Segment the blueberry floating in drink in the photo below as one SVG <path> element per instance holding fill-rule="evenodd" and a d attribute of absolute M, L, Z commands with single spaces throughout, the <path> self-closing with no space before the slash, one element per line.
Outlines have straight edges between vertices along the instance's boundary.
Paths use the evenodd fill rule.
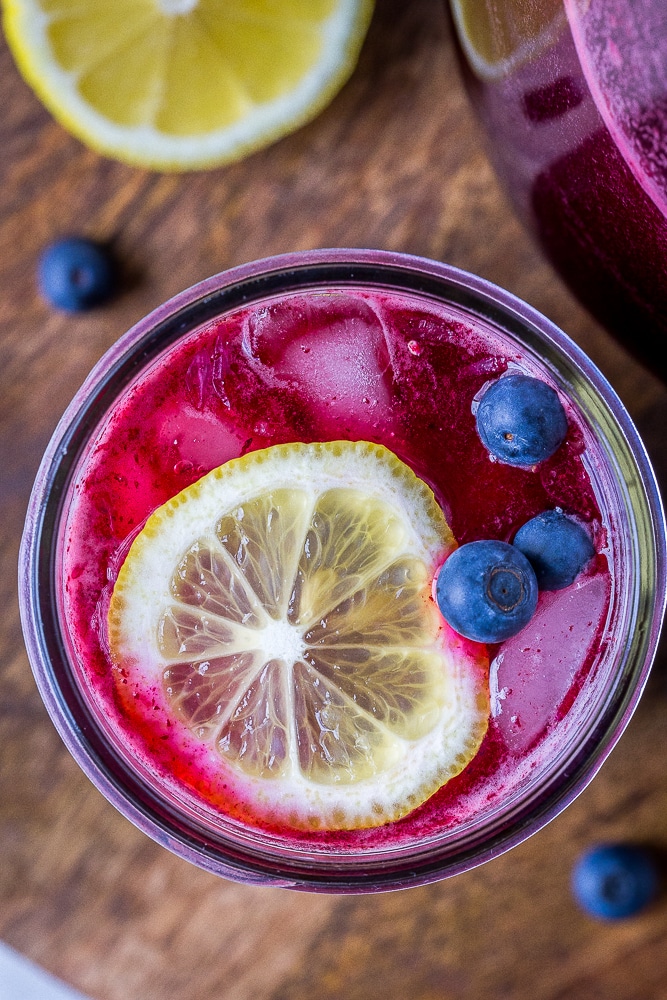
<path fill-rule="evenodd" d="M 501 541 L 484 540 L 468 543 L 451 555 L 437 576 L 436 599 L 442 615 L 455 630 L 467 638 L 486 643 L 501 642 L 517 634 L 530 620 L 537 606 L 538 589 L 556 590 L 568 586 L 594 554 L 593 542 L 579 525 L 558 511 L 547 511 L 530 520 L 520 530 L 513 546 Z M 556 392 L 542 380 L 518 373 L 501 377 L 488 388 L 480 400 L 476 415 L 477 431 L 492 456 L 509 465 L 531 467 L 547 459 L 559 448 L 568 433 L 567 417 Z"/>
<path fill-rule="evenodd" d="M 436 600 L 443 616 L 455 631 L 469 639 L 486 643 L 501 642 L 518 633 L 529 621 L 537 608 L 538 588 L 535 573 L 525 556 L 515 547 L 505 542 L 493 540 L 482 540 L 468 543 L 455 550 L 442 567 L 436 581 Z"/>
<path fill-rule="evenodd" d="M 533 466 L 551 457 L 566 438 L 568 424 L 566 415 L 555 390 L 543 381 L 523 374 L 512 374 L 501 377 L 488 388 L 480 400 L 476 415 L 477 429 L 483 443 L 492 456 L 505 463 L 516 466 Z"/>
<path fill-rule="evenodd" d="M 596 552 L 589 535 L 579 523 L 558 510 L 549 510 L 538 515 L 521 526 L 514 539 L 514 544 L 526 557 L 534 569 L 540 590 L 554 591 L 571 585 Z"/>
<path fill-rule="evenodd" d="M 97 243 L 83 238 L 71 237 L 56 241 L 46 248 L 40 259 L 38 267 L 38 283 L 41 294 L 49 304 L 69 312 L 84 311 L 109 299 L 115 290 L 116 283 L 113 263 L 107 251 Z"/>
<path fill-rule="evenodd" d="M 608 844 L 594 847 L 583 854 L 576 863 L 572 875 L 572 890 L 575 898 L 583 910 L 592 916 L 611 921 L 630 917 L 640 912 L 656 898 L 661 884 L 657 862 L 650 851 L 637 845 L 621 844 Z"/>

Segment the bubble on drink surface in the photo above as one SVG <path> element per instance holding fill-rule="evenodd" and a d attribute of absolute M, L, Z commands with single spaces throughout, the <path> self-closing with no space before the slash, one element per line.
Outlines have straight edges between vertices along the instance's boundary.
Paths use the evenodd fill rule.
<path fill-rule="evenodd" d="M 390 430 L 394 419 L 392 415 L 392 370 L 383 324 L 375 311 L 361 298 L 336 292 L 297 296 L 263 306 L 249 315 L 245 321 L 242 340 L 244 353 L 253 366 L 261 365 L 271 382 L 276 378 L 293 387 L 312 410 L 313 418 L 319 429 L 328 434 L 372 437 Z"/>

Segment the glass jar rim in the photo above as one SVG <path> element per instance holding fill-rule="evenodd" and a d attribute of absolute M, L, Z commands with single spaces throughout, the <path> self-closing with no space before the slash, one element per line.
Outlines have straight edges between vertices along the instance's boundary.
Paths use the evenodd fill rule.
<path fill-rule="evenodd" d="M 88 377 L 63 416 L 46 451 L 31 498 L 20 554 L 20 604 L 27 649 L 42 698 L 65 744 L 91 780 L 124 815 L 155 840 L 203 868 L 241 881 L 333 892 L 363 892 L 421 884 L 461 872 L 509 849 L 546 824 L 579 794 L 597 772 L 627 725 L 645 684 L 657 644 L 666 598 L 665 526 L 661 500 L 650 462 L 630 417 L 608 382 L 583 352 L 548 319 L 504 289 L 452 266 L 417 257 L 384 251 L 334 249 L 282 255 L 246 264 L 212 277 L 175 296 L 141 320 L 109 349 Z M 629 658 L 632 662 L 612 700 L 568 762 L 568 779 L 544 788 L 513 815 L 496 822 L 492 834 L 471 838 L 453 853 L 430 842 L 401 858 L 387 851 L 361 857 L 361 871 L 355 869 L 354 860 L 307 851 L 294 858 L 272 848 L 266 851 L 253 833 L 216 846 L 187 817 L 175 815 L 138 775 L 127 774 L 100 732 L 96 732 L 89 708 L 68 667 L 53 588 L 54 544 L 67 483 L 87 437 L 129 381 L 169 345 L 218 316 L 287 291 L 322 287 L 389 287 L 446 302 L 495 325 L 538 354 L 545 365 L 594 411 L 595 419 L 604 419 L 614 438 L 610 446 L 621 450 L 634 470 L 628 501 L 640 531 L 635 543 L 642 551 L 643 571 L 649 580 L 636 595 L 635 617 L 642 627 L 637 628 Z"/>

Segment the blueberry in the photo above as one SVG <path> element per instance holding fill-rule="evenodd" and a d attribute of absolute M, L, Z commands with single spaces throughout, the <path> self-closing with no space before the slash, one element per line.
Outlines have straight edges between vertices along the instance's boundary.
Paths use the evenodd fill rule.
<path fill-rule="evenodd" d="M 583 854 L 575 865 L 572 875 L 572 890 L 575 898 L 584 911 L 596 917 L 608 920 L 622 919 L 636 914 L 649 904 L 658 893 L 660 880 L 658 864 L 650 851 L 635 845 L 610 844 L 597 846 Z"/>
<path fill-rule="evenodd" d="M 442 615 L 455 631 L 467 638 L 486 643 L 500 642 L 518 633 L 528 622 L 534 613 L 538 596 L 538 587 L 534 572 L 528 561 L 518 549 L 502 541 L 485 540 L 468 543 L 455 550 L 446 561 L 438 574 L 436 588 L 436 599 Z"/>
<path fill-rule="evenodd" d="M 568 426 L 566 415 L 555 390 L 541 380 L 521 374 L 512 374 L 501 377 L 488 388 L 480 400 L 476 415 L 478 433 L 489 452 L 503 462 L 514 466 L 532 466 L 550 457 L 558 448 L 566 437 Z"/>
<path fill-rule="evenodd" d="M 38 283 L 41 294 L 52 305 L 70 312 L 83 311 L 108 299 L 115 291 L 115 275 L 112 261 L 108 253 L 99 245 L 87 239 L 73 237 L 59 240 L 49 245 L 41 255 L 38 266 Z"/>
<path fill-rule="evenodd" d="M 583 527 L 559 510 L 550 510 L 542 513 L 525 523 L 515 535 L 514 544 L 526 557 L 534 569 L 540 589 L 552 591 L 564 588 L 571 584 L 595 553 L 594 545 Z"/>

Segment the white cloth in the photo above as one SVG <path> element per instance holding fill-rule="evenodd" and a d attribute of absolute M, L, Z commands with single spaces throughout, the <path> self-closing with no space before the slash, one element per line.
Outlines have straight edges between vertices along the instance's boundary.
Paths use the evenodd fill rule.
<path fill-rule="evenodd" d="M 0 1000 L 89 1000 L 84 996 L 1 942 L 0 943 Z"/>

